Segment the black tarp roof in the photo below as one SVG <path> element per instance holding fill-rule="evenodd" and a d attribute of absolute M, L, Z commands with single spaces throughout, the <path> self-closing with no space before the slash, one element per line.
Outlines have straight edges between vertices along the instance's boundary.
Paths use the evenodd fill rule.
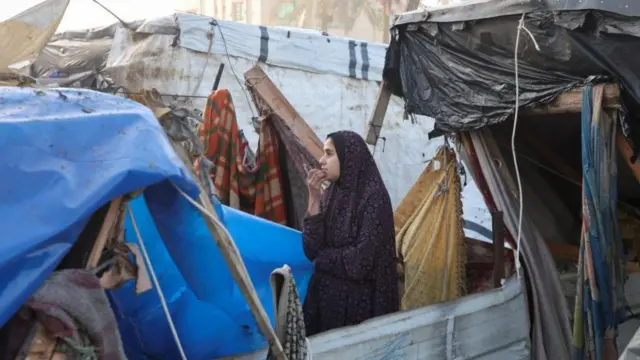
<path fill-rule="evenodd" d="M 515 102 L 514 55 L 517 27 L 522 14 L 526 12 L 525 23 L 541 50 L 536 50 L 532 38 L 523 31 L 520 36 L 519 57 L 519 70 L 520 102 L 522 106 L 550 101 L 559 94 L 594 81 L 619 81 L 622 86 L 625 103 L 634 115 L 640 100 L 640 1 L 596 0 L 489 0 L 485 1 L 469 1 L 458 5 L 429 10 L 425 19 L 424 13 L 414 12 L 399 16 L 392 30 L 392 40 L 387 52 L 383 79 L 393 93 L 404 98 L 408 112 L 434 117 L 436 121 L 436 133 L 470 130 L 505 120 L 512 114 Z"/>

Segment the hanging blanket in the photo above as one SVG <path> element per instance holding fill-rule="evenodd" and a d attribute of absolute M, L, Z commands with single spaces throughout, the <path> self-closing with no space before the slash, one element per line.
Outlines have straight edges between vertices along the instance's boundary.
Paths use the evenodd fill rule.
<path fill-rule="evenodd" d="M 625 266 L 617 213 L 618 189 L 617 191 L 616 126 L 616 119 L 602 110 L 603 87 L 599 85 L 594 88 L 586 85 L 583 90 L 582 117 L 582 147 L 583 191 L 582 201 L 583 222 L 579 262 L 577 291 L 574 310 L 573 353 L 573 360 L 613 360 L 617 358 L 616 338 L 618 323 L 623 319 L 624 303 L 623 282 L 625 278 Z"/>
<path fill-rule="evenodd" d="M 465 263 L 466 259 L 462 215 L 461 185 L 458 172 L 455 152 L 447 147 L 441 147 L 419 178 L 409 191 L 394 213 L 394 221 L 396 228 L 396 244 L 399 258 L 402 262 L 405 290 L 401 303 L 401 309 L 413 309 L 455 299 L 465 294 L 466 280 Z"/>
<path fill-rule="evenodd" d="M 247 141 L 238 127 L 234 105 L 229 90 L 221 89 L 213 92 L 208 98 L 204 116 L 204 123 L 198 127 L 198 131 L 205 148 L 205 155 L 212 163 L 212 169 L 210 174 L 214 187 L 214 193 L 223 204 L 255 215 L 283 225 L 287 225 L 287 213 L 283 193 L 282 176 L 278 151 L 276 133 L 271 122 L 267 121 L 261 121 L 259 146 L 254 163 Z"/>
<path fill-rule="evenodd" d="M 69 359 L 126 360 L 117 324 L 109 302 L 96 276 L 89 271 L 73 269 L 54 272 L 26 305 L 36 313 L 36 317 L 45 330 L 60 342 L 57 351 L 63 351 Z"/>
<path fill-rule="evenodd" d="M 273 124 L 277 132 L 279 141 L 279 149 L 285 150 L 280 153 L 281 163 L 286 169 L 286 192 L 287 206 L 290 226 L 300 230 L 302 229 L 302 223 L 307 211 L 307 205 L 308 191 L 307 187 L 305 166 L 312 168 L 319 168 L 320 166 L 318 162 L 280 117 L 272 113 L 264 121 L 268 121 Z"/>

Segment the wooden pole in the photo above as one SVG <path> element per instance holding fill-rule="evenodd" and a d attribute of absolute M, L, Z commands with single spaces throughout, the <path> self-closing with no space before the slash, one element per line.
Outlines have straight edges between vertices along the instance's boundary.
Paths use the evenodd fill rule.
<path fill-rule="evenodd" d="M 391 96 L 391 91 L 385 86 L 384 82 L 381 82 L 378 94 L 374 108 L 369 119 L 368 129 L 366 139 L 367 144 L 371 145 L 375 145 L 380 135 L 381 130 L 386 112 L 387 111 Z"/>
<path fill-rule="evenodd" d="M 295 136 L 299 139 L 306 148 L 316 159 L 320 159 L 323 155 L 323 143 L 308 124 L 299 114 L 277 87 L 260 67 L 255 66 L 244 73 L 245 80 L 250 92 L 255 93 L 261 97 L 274 113 L 278 115 L 292 131 Z"/>
<path fill-rule="evenodd" d="M 124 213 L 123 205 L 123 197 L 121 196 L 111 201 L 103 222 L 87 262 L 86 267 L 88 269 L 92 269 L 98 266 L 102 253 L 106 246 L 114 231 L 118 226 L 119 221 Z"/>
<path fill-rule="evenodd" d="M 204 220 L 230 271 L 233 278 L 245 299 L 257 323 L 259 330 L 266 339 L 277 360 L 288 360 L 280 342 L 274 330 L 271 326 L 270 320 L 259 299 L 245 265 L 233 240 L 224 229 L 220 228 L 221 224 L 217 221 L 213 221 L 203 215 Z M 217 214 L 209 197 L 203 185 L 199 181 L 195 181 L 200 191 L 198 201 L 206 211 L 214 216 Z M 171 140 L 171 144 L 178 155 L 191 171 L 194 178 L 198 179 L 194 171 L 194 167 L 186 150 L 179 144 Z"/>

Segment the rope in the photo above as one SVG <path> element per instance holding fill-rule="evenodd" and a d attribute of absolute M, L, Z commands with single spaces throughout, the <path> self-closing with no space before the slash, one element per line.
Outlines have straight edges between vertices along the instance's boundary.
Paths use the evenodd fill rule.
<path fill-rule="evenodd" d="M 190 197 L 185 193 L 176 185 L 172 183 L 173 186 L 179 194 L 183 197 L 211 222 L 211 223 L 220 233 L 219 235 L 230 239 L 230 245 L 239 256 L 239 252 L 230 234 L 226 228 L 215 215 L 210 212 L 195 200 Z M 275 332 L 272 336 L 268 334 L 262 333 L 267 339 L 269 343 L 269 347 L 273 349 L 277 359 L 287 360 L 284 354 L 284 351 Z M 239 276 L 247 276 L 247 281 L 251 287 L 251 280 L 245 268 L 243 271 L 245 274 Z M 259 307 L 258 311 L 263 313 L 265 317 L 264 309 L 260 307 L 259 299 L 256 298 Z M 250 295 L 246 295 L 247 302 L 251 297 Z M 258 325 L 260 325 L 259 321 Z"/>
<path fill-rule="evenodd" d="M 518 188 L 518 195 L 519 207 L 517 231 L 515 260 L 517 277 L 521 279 L 521 264 L 520 260 L 522 224 L 523 216 L 523 193 L 517 155 L 515 147 L 515 139 L 520 105 L 519 100 L 520 93 L 519 88 L 519 70 L 518 66 L 519 60 L 518 52 L 521 30 L 524 30 L 531 38 L 537 51 L 541 51 L 532 33 L 524 26 L 525 13 L 523 13 L 518 25 L 514 51 L 515 79 L 515 102 L 514 121 L 511 140 L 511 145 L 512 153 Z"/>
<path fill-rule="evenodd" d="M 141 236 L 130 205 L 127 203 L 127 208 L 132 224 L 135 233 L 143 256 L 147 264 L 150 275 L 151 275 L 154 286 L 159 296 L 162 307 L 166 317 L 175 342 L 178 348 L 182 360 L 187 360 L 187 357 L 185 353 L 173 321 L 166 300 L 162 291 L 158 280 L 147 251 Z"/>

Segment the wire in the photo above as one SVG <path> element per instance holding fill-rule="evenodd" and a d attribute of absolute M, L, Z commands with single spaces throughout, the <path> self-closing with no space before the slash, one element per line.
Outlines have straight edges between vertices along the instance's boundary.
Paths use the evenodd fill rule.
<path fill-rule="evenodd" d="M 116 88 L 114 92 L 113 89 L 99 89 L 98 91 L 109 93 L 115 95 L 121 94 L 128 95 L 146 95 L 141 92 L 135 92 L 128 91 L 121 87 L 120 89 Z M 208 99 L 209 96 L 197 95 L 191 95 L 175 94 L 163 93 L 157 92 L 161 96 L 177 98 L 189 98 Z"/>
<path fill-rule="evenodd" d="M 104 5 L 98 1 L 96 0 L 94 0 L 92 1 L 101 7 L 110 14 L 118 20 L 125 28 L 130 29 L 130 28 L 129 24 L 124 21 L 124 20 L 117 16 L 114 12 L 109 9 Z"/>
<path fill-rule="evenodd" d="M 175 342 L 181 355 L 181 360 L 187 360 L 187 358 L 177 332 L 168 307 L 166 300 L 162 291 L 158 280 L 147 251 L 141 236 L 130 205 L 127 203 L 127 208 L 132 224 L 135 233 L 143 256 L 147 264 L 153 282 L 160 299 L 161 305 L 163 309 Z"/>
<path fill-rule="evenodd" d="M 217 216 L 210 212 L 197 201 L 190 197 L 175 184 L 171 183 L 177 192 L 200 212 L 210 223 L 218 231 L 218 235 L 227 239 L 232 257 L 237 257 L 239 261 L 240 268 L 237 273 L 240 277 L 239 282 L 243 281 L 248 288 L 253 288 L 250 276 L 240 257 L 240 253 L 231 235 L 227 229 Z M 253 313 L 258 323 L 259 328 L 261 328 L 262 334 L 267 340 L 277 359 L 286 359 L 282 345 L 274 331 L 270 331 L 269 325 L 265 324 L 266 328 L 262 328 L 257 317 L 267 317 L 266 312 L 254 291 L 252 295 L 250 291 L 246 294 L 243 293 L 248 304 L 251 304 L 251 301 L 255 301 L 255 305 L 257 309 L 257 314 Z M 252 314 L 254 310 L 252 307 Z M 230 261 L 233 262 L 232 258 Z"/>
<path fill-rule="evenodd" d="M 229 63 L 229 66 L 235 78 L 241 89 L 242 89 L 250 109 L 254 118 L 256 115 L 253 108 L 252 103 L 247 93 L 247 89 L 245 87 L 239 79 L 240 79 L 234 69 L 228 49 L 227 44 L 222 28 L 219 24 L 217 20 L 213 19 L 212 24 L 218 28 L 222 39 L 226 57 Z"/>
<path fill-rule="evenodd" d="M 519 58 L 518 53 L 521 30 L 525 30 L 532 40 L 537 51 L 541 51 L 535 39 L 530 31 L 525 27 L 524 22 L 526 13 L 523 13 L 518 25 L 517 30 L 514 53 L 515 91 L 515 103 L 514 120 L 511 141 L 511 147 L 518 188 L 518 196 L 519 206 L 517 232 L 515 261 L 516 265 L 516 273 L 518 278 L 521 278 L 521 264 L 520 259 L 522 230 L 523 210 L 523 192 L 515 144 L 515 140 L 519 111 L 519 98 L 520 94 L 519 87 L 519 67 L 518 69 Z"/>
<path fill-rule="evenodd" d="M 208 37 L 209 43 L 207 53 L 207 57 L 201 73 L 199 77 L 199 80 L 197 84 L 194 88 L 192 94 L 192 95 L 196 95 L 201 85 L 209 63 L 211 56 L 211 52 L 213 44 L 214 32 L 215 25 L 211 24 L 211 30 L 207 37 Z"/>

